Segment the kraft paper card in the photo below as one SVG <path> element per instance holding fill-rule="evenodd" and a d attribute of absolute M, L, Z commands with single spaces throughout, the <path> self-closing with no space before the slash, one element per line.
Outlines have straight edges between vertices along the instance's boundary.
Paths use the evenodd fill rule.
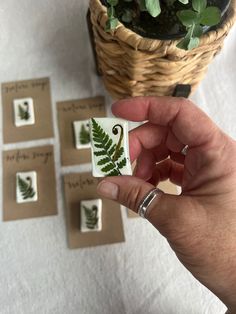
<path fill-rule="evenodd" d="M 177 186 L 172 183 L 169 181 L 164 181 L 166 182 L 161 182 L 158 184 L 158 188 L 162 190 L 166 193 L 170 194 L 177 195 Z M 138 218 L 139 216 L 139 215 L 132 211 L 128 209 L 127 208 L 127 212 L 128 218 Z"/>
<path fill-rule="evenodd" d="M 120 205 L 110 200 L 102 199 L 102 230 L 97 232 L 80 232 L 80 202 L 86 200 L 100 199 L 96 192 L 96 187 L 100 179 L 92 177 L 91 173 L 79 173 L 77 174 L 69 174 L 64 176 L 64 184 L 66 208 L 67 230 L 69 247 L 70 249 L 90 247 L 108 244 L 123 242 L 125 241 Z"/>
<path fill-rule="evenodd" d="M 55 174 L 53 146 L 49 145 L 49 146 L 38 147 L 27 149 L 23 149 L 4 151 L 3 154 L 3 220 L 6 221 L 46 216 L 57 214 L 56 187 Z M 35 172 L 37 189 L 37 200 L 20 203 L 17 203 L 16 192 L 17 179 L 17 174 L 22 174 Z"/>
<path fill-rule="evenodd" d="M 12 82 L 2 84 L 2 96 L 3 118 L 3 139 L 4 143 L 14 143 L 24 141 L 34 140 L 48 138 L 53 138 L 53 129 L 51 105 L 50 83 L 49 78 L 42 78 L 40 79 Z M 24 107 L 24 101 L 21 107 L 21 113 L 20 111 L 16 113 L 14 108 L 15 102 L 20 104 L 21 100 L 27 101 L 26 104 L 30 102 L 31 108 L 33 115 L 32 123 L 28 123 L 32 117 L 23 114 L 29 114 L 27 111 L 27 107 Z M 19 119 L 20 114 L 23 113 L 22 122 L 24 123 L 19 123 L 18 128 L 16 119 Z"/>
<path fill-rule="evenodd" d="M 78 165 L 91 162 L 91 148 L 76 149 L 74 130 L 73 122 L 78 121 L 86 120 L 92 117 L 102 117 L 106 116 L 105 101 L 103 97 L 97 97 L 95 98 L 91 98 L 79 100 L 61 102 L 57 103 L 58 117 L 59 131 L 60 135 L 61 151 L 61 160 L 62 166 Z"/>

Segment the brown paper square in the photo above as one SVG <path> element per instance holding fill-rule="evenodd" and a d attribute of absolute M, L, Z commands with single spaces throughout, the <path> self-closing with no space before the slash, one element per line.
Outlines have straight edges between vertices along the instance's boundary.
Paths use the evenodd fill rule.
<path fill-rule="evenodd" d="M 53 137 L 53 130 L 51 106 L 50 84 L 49 77 L 40 79 L 12 82 L 2 84 L 2 95 L 3 117 L 3 139 L 4 143 L 14 143 L 19 142 Z M 33 98 L 34 104 L 35 120 L 35 124 L 26 126 L 16 127 L 14 123 L 14 118 L 13 99 L 27 98 L 29 97 Z"/>
<path fill-rule="evenodd" d="M 106 116 L 105 102 L 103 97 L 97 97 L 95 98 L 91 98 L 79 100 L 61 102 L 57 103 L 58 117 L 59 130 L 60 134 L 61 150 L 61 160 L 62 166 L 77 165 L 91 162 L 91 149 L 79 149 L 79 150 L 75 148 L 75 143 L 73 125 L 73 121 L 80 120 L 84 120 L 88 119 L 92 117 L 102 117 Z"/>
<path fill-rule="evenodd" d="M 5 221 L 29 218 L 53 215 L 57 214 L 56 187 L 55 178 L 54 159 L 53 146 L 46 146 L 27 149 L 11 150 L 3 152 L 3 220 Z M 27 171 L 36 171 L 37 175 L 38 199 L 39 201 L 19 204 L 16 203 L 16 172 L 25 172 Z"/>
<path fill-rule="evenodd" d="M 158 188 L 165 192 L 166 193 L 174 195 L 177 195 L 177 186 L 170 182 L 170 181 L 166 181 L 164 182 L 160 182 L 162 183 L 158 184 Z M 139 216 L 139 215 L 132 211 L 128 209 L 127 208 L 127 212 L 128 218 L 138 218 Z"/>
<path fill-rule="evenodd" d="M 69 174 L 64 176 L 64 184 L 66 208 L 67 230 L 69 247 L 71 249 L 88 247 L 121 242 L 125 241 L 120 205 L 110 200 L 102 199 L 102 231 L 96 232 L 88 232 L 84 233 L 80 232 L 80 201 L 83 200 L 95 199 L 100 198 L 96 192 L 96 187 L 98 182 L 98 178 L 94 178 L 90 173 L 83 173 L 79 174 Z"/>

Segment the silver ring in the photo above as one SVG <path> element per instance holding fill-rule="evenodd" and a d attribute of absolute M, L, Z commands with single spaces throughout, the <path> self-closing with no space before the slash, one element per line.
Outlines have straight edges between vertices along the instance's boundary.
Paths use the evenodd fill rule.
<path fill-rule="evenodd" d="M 156 197 L 159 195 L 164 193 L 163 191 L 157 188 L 154 188 L 144 197 L 140 204 L 138 208 L 138 213 L 142 218 L 146 218 L 146 215 L 148 208 Z"/>
<path fill-rule="evenodd" d="M 182 149 L 181 154 L 185 156 L 186 156 L 189 148 L 189 146 L 187 145 Z"/>

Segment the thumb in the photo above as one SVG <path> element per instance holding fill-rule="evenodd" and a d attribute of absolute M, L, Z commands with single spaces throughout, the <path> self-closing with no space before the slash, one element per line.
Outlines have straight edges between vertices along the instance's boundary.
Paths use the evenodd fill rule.
<path fill-rule="evenodd" d="M 132 176 L 120 176 L 116 177 L 108 177 L 104 179 L 98 184 L 97 191 L 100 196 L 116 201 L 137 213 L 139 205 L 143 199 L 155 186 L 140 179 Z M 162 230 L 162 226 L 166 227 L 168 219 L 170 221 L 176 220 L 179 211 L 176 210 L 179 204 L 179 200 L 181 199 L 181 196 L 177 196 L 162 193 L 156 197 L 150 205 L 147 213 L 146 218 L 162 233 L 167 234 Z"/>

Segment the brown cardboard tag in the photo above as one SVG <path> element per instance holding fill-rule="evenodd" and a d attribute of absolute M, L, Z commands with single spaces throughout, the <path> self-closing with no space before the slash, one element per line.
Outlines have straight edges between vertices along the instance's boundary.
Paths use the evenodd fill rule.
<path fill-rule="evenodd" d="M 169 181 L 163 181 L 165 182 L 161 182 L 158 184 L 158 188 L 165 192 L 166 193 L 174 195 L 177 195 L 177 186 L 172 183 Z M 138 218 L 139 216 L 139 215 L 129 209 L 127 209 L 127 214 L 128 218 Z"/>
<path fill-rule="evenodd" d="M 45 138 L 53 138 L 53 130 L 51 106 L 50 83 L 49 78 L 43 78 L 41 79 L 12 82 L 2 84 L 2 95 L 3 117 L 3 139 L 4 143 L 15 143 L 17 142 L 33 140 Z M 14 99 L 29 98 L 29 97 L 33 99 L 34 106 L 35 120 L 35 124 L 26 126 L 16 127 L 14 121 L 14 112 L 13 103 Z"/>
<path fill-rule="evenodd" d="M 86 99 L 62 102 L 57 103 L 58 117 L 59 130 L 60 134 L 61 150 L 61 160 L 62 166 L 77 165 L 91 162 L 91 154 L 90 149 L 75 149 L 75 143 L 73 125 L 73 121 L 84 120 L 89 119 L 92 117 L 102 117 L 106 116 L 105 102 L 103 97 L 97 97 L 95 98 L 90 98 Z"/>
<path fill-rule="evenodd" d="M 100 198 L 96 192 L 96 187 L 98 183 L 98 178 L 94 178 L 90 173 L 82 173 L 78 174 L 68 174 L 64 176 L 64 184 L 66 208 L 67 230 L 69 247 L 71 249 L 88 247 L 121 242 L 125 241 L 120 205 L 110 200 L 102 199 L 102 231 L 96 232 L 86 232 L 82 233 L 80 230 L 80 200 L 88 200 Z"/>
<path fill-rule="evenodd" d="M 53 146 L 46 146 L 27 149 L 11 150 L 3 152 L 3 220 L 5 221 L 29 218 L 53 215 L 57 214 L 56 187 L 55 178 L 54 159 Z M 32 202 L 19 204 L 16 201 L 16 172 L 26 172 L 28 171 L 36 171 L 37 175 L 38 199 L 36 202 Z"/>

